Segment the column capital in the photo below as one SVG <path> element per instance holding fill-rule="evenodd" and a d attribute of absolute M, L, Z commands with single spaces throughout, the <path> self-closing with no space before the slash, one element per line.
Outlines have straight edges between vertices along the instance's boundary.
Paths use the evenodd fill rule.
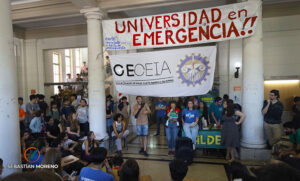
<path fill-rule="evenodd" d="M 105 12 L 100 9 L 101 8 L 95 7 L 94 8 L 90 8 L 82 9 L 81 8 L 80 13 L 84 14 L 84 16 L 88 19 L 103 19 L 104 15 L 105 17 Z"/>

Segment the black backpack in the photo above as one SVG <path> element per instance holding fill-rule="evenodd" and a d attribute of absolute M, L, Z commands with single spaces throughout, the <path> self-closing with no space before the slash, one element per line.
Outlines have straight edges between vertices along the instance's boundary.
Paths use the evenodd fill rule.
<path fill-rule="evenodd" d="M 181 137 L 183 138 L 178 138 L 176 141 L 176 146 L 175 157 L 184 161 L 187 165 L 191 165 L 193 162 L 193 144 L 191 139 L 186 137 Z"/>

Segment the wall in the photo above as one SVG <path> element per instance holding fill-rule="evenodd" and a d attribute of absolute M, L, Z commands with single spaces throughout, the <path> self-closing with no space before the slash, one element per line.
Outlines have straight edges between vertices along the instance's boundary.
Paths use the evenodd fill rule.
<path fill-rule="evenodd" d="M 50 77 L 48 73 L 51 71 L 51 67 L 49 70 L 49 64 L 45 64 L 45 60 L 44 55 L 48 55 L 46 50 L 57 49 L 72 48 L 83 47 L 87 47 L 87 35 L 78 35 L 76 36 L 72 36 L 52 38 L 38 39 L 31 39 L 23 40 L 15 38 L 15 43 L 17 50 L 20 54 L 20 56 L 17 56 L 18 68 L 18 82 L 19 90 L 18 95 L 24 97 L 24 102 L 28 102 L 28 97 L 33 89 L 38 93 L 45 94 L 45 89 L 44 84 L 46 81 L 46 69 L 47 71 L 47 79 Z"/>
<path fill-rule="evenodd" d="M 263 25 L 264 33 L 263 37 L 264 47 L 264 74 L 265 78 L 269 79 L 275 76 L 279 78 L 292 77 L 300 77 L 300 60 L 299 56 L 300 44 L 300 15 L 296 15 L 292 16 L 272 17 L 263 19 Z"/>

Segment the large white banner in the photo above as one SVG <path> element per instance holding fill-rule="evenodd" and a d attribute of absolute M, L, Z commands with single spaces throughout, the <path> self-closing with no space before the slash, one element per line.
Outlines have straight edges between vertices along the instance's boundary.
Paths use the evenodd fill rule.
<path fill-rule="evenodd" d="M 261 2 L 251 1 L 210 8 L 194 10 L 149 16 L 122 19 L 106 20 L 102 21 L 104 41 L 107 50 L 120 50 L 146 48 L 175 46 L 192 44 L 196 44 L 234 39 L 243 38 L 253 35 L 255 32 L 255 28 L 258 20 L 258 16 L 261 16 L 258 10 L 261 5 Z"/>
<path fill-rule="evenodd" d="M 114 55 L 110 56 L 112 70 L 117 91 L 124 94 L 161 97 L 169 97 L 188 96 L 205 94 L 212 88 L 214 77 L 216 54 L 216 46 L 208 46 L 206 47 L 202 47 L 179 49 L 160 51 Z"/>

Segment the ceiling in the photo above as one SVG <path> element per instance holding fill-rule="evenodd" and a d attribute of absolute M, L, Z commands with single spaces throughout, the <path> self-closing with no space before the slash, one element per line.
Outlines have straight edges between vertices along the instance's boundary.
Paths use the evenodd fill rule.
<path fill-rule="evenodd" d="M 45 3 L 45 10 L 41 10 L 40 15 L 42 11 L 48 11 L 49 8 L 54 8 L 54 13 L 45 15 L 38 16 L 34 17 L 13 19 L 14 26 L 23 29 L 37 29 L 51 27 L 69 26 L 72 25 L 85 24 L 86 21 L 83 15 L 79 13 L 80 7 L 79 9 L 78 4 L 84 4 L 81 2 L 85 1 L 89 2 L 94 1 L 119 1 L 117 0 L 11 0 L 13 17 L 14 17 L 14 13 L 19 11 L 20 7 L 22 7 L 22 13 L 33 13 L 27 10 L 29 9 L 31 4 L 36 6 L 34 10 L 39 8 L 38 3 L 48 2 L 52 1 L 52 4 L 48 6 Z M 115 7 L 107 9 L 106 12 L 108 12 L 108 17 L 112 19 L 119 18 L 142 16 L 158 14 L 189 10 L 223 5 L 237 2 L 237 0 L 170 0 L 155 0 L 158 2 L 160 1 L 165 3 L 140 4 L 139 6 Z M 263 0 L 263 4 L 269 4 L 284 3 L 289 2 L 300 1 L 300 0 Z M 62 9 L 60 14 L 55 14 L 55 1 L 57 4 L 61 4 L 59 8 Z M 63 10 L 64 7 L 68 8 L 68 12 Z M 146 2 L 148 0 L 140 0 L 140 2 L 144 1 Z M 59 10 L 57 7 L 57 13 Z"/>

